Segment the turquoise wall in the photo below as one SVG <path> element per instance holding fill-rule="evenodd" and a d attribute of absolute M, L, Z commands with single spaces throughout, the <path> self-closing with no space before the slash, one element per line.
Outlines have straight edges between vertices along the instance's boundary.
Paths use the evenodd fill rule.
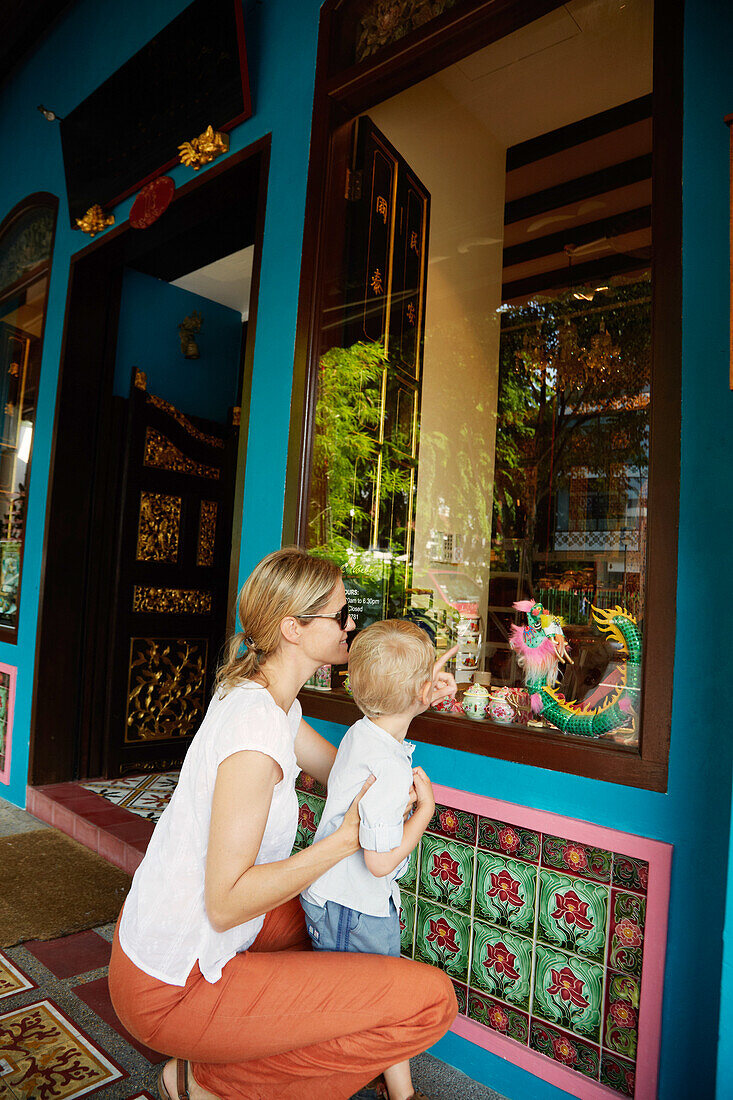
<path fill-rule="evenodd" d="M 730 459 L 733 398 L 728 388 L 727 132 L 721 121 L 733 108 L 733 78 L 728 60 L 733 54 L 733 12 L 723 2 L 688 0 L 686 8 L 684 199 L 684 320 L 679 568 L 676 616 L 676 664 L 668 793 L 651 793 L 425 745 L 418 746 L 418 758 L 434 781 L 663 840 L 674 845 L 660 1087 L 664 1099 L 713 1096 L 730 821 L 731 747 L 725 732 L 724 691 L 732 670 L 726 636 L 710 646 L 703 623 L 725 624 L 726 585 L 732 573 L 733 489 Z M 256 337 L 242 531 L 241 576 L 280 542 L 297 300 L 317 28 L 318 0 L 255 0 L 245 5 L 255 114 L 232 134 L 233 152 L 271 131 L 273 136 Z M 58 130 L 38 116 L 34 106 L 42 101 L 63 115 L 165 24 L 184 4 L 178 0 L 150 0 L 125 8 L 83 0 L 56 27 L 0 99 L 0 136 L 12 151 L 0 183 L 0 215 L 33 190 L 51 190 L 61 198 L 31 481 L 19 646 L 0 645 L 0 660 L 19 665 L 19 682 L 11 785 L 5 796 L 23 804 L 41 555 L 53 416 L 69 257 L 82 243 L 68 228 Z M 455 1036 L 445 1037 L 434 1052 L 515 1100 L 549 1100 L 563 1093 Z M 720 1045 L 724 1097 L 733 1059 L 728 1035 Z M 728 1002 L 733 999 L 732 965 L 726 967 L 722 990 Z M 190 177 L 186 169 L 171 172 L 178 184 Z M 130 200 L 117 209 L 118 222 L 128 215 Z M 341 735 L 337 727 L 323 726 L 332 740 Z"/>
<path fill-rule="evenodd" d="M 225 423 L 229 409 L 238 403 L 237 389 L 239 376 L 242 329 L 241 313 L 149 275 L 126 269 L 123 279 L 114 384 L 115 395 L 129 397 L 132 368 L 136 367 L 146 373 L 148 390 L 170 402 L 185 413 Z M 201 358 L 194 360 L 185 359 L 180 348 L 178 324 L 197 309 L 203 318 L 201 332 L 196 336 Z"/>

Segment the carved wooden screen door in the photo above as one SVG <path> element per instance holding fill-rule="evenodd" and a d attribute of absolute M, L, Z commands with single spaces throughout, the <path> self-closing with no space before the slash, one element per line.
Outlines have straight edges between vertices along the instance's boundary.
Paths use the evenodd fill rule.
<path fill-rule="evenodd" d="M 131 389 L 117 593 L 117 620 L 109 734 L 111 775 L 120 775 L 137 770 L 164 770 L 179 765 L 207 707 L 225 629 L 231 536 L 233 483 L 237 428 L 186 416 L 163 399 L 145 391 L 145 376 L 139 372 Z"/>
<path fill-rule="evenodd" d="M 345 309 L 344 345 L 364 344 L 383 349 L 381 376 L 366 383 L 372 392 L 361 394 L 362 403 L 377 413 L 364 420 L 363 430 L 373 435 L 375 447 L 363 469 L 355 469 L 355 516 L 369 516 L 367 523 L 355 523 L 351 541 L 360 546 L 386 552 L 409 563 L 411 557 L 418 448 L 430 195 L 409 165 L 366 115 L 357 122 L 352 164 L 347 185 L 347 289 Z"/>

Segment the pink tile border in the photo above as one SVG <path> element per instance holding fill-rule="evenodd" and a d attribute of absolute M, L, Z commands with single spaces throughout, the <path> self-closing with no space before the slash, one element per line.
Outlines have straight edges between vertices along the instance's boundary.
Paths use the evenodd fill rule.
<path fill-rule="evenodd" d="M 575 819 L 443 786 L 434 785 L 435 800 L 441 804 L 537 831 L 554 835 L 647 861 L 649 865 L 649 873 L 639 1016 L 639 1026 L 634 1100 L 652 1100 L 656 1097 L 661 1029 L 662 1002 L 672 853 L 672 845 Z M 606 1100 L 619 1097 L 618 1093 L 466 1017 L 458 1017 L 451 1030 L 455 1033 L 583 1100 Z"/>
<path fill-rule="evenodd" d="M 0 663 L 0 672 L 8 674 L 10 682 L 8 689 L 7 714 L 7 728 L 5 749 L 4 766 L 0 774 L 0 782 L 8 786 L 10 782 L 10 773 L 12 738 L 17 672 L 16 667 Z"/>

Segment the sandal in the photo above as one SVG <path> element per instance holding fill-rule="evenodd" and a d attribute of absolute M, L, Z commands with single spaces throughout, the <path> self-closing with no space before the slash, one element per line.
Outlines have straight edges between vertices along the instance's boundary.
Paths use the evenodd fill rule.
<path fill-rule="evenodd" d="M 190 1100 L 190 1095 L 188 1089 L 189 1065 L 188 1061 L 180 1059 L 174 1059 L 176 1066 L 176 1092 L 177 1100 Z M 158 1077 L 158 1090 L 162 1100 L 176 1100 L 170 1094 L 164 1081 L 163 1075 L 166 1067 L 164 1067 Z"/>

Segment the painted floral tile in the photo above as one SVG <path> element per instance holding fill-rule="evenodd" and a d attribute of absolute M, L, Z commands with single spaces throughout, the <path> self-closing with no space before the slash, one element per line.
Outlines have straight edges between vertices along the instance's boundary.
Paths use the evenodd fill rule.
<path fill-rule="evenodd" d="M 566 1033 L 557 1028 L 533 1019 L 531 1027 L 529 1044 L 532 1049 L 595 1080 L 598 1076 L 600 1065 L 600 1051 L 597 1046 L 580 1040 L 577 1036 Z"/>
<path fill-rule="evenodd" d="M 594 1042 L 599 1040 L 601 1017 L 601 1001 L 603 985 L 603 968 L 587 960 L 537 944 L 534 989 L 532 1013 Z"/>
<path fill-rule="evenodd" d="M 298 827 L 294 847 L 301 848 L 309 846 L 312 842 L 325 806 L 325 800 L 311 795 L 299 794 L 299 812 Z"/>
<path fill-rule="evenodd" d="M 526 1013 L 519 1010 L 507 1003 L 503 1003 L 471 987 L 469 991 L 468 1006 L 468 1017 L 495 1031 L 526 1045 L 529 1037 L 529 1018 Z"/>
<path fill-rule="evenodd" d="M 492 852 L 478 851 L 477 856 L 477 866 L 475 908 L 476 914 L 497 924 L 531 936 L 534 925 L 536 881 L 537 868 L 529 864 L 500 856 Z"/>
<path fill-rule="evenodd" d="M 301 791 L 307 794 L 312 794 L 325 799 L 327 792 L 325 786 L 316 779 L 305 772 L 300 772 L 295 785 L 297 790 Z"/>
<path fill-rule="evenodd" d="M 591 883 L 579 878 L 573 878 L 543 869 L 540 873 L 540 885 L 538 919 L 538 937 L 547 943 L 596 960 L 603 964 L 607 932 L 608 910 L 608 888 Z"/>
<path fill-rule="evenodd" d="M 461 841 L 470 845 L 474 845 L 476 840 L 477 818 L 476 814 L 442 805 L 436 804 L 433 816 L 427 828 L 426 832 L 449 839 Z"/>
<path fill-rule="evenodd" d="M 611 900 L 611 920 L 609 932 L 610 939 L 608 961 L 609 966 L 640 978 L 642 968 L 644 931 L 646 908 L 646 900 L 636 895 L 613 889 Z"/>
<path fill-rule="evenodd" d="M 465 984 L 454 981 L 452 983 L 456 996 L 459 1014 L 463 1015 L 467 1015 L 468 991 L 468 988 Z"/>
<path fill-rule="evenodd" d="M 625 974 L 609 970 L 607 974 L 606 999 L 602 1040 L 605 1047 L 618 1054 L 632 1060 L 636 1058 L 638 1039 L 638 1016 L 640 997 L 640 984 L 637 979 Z"/>
<path fill-rule="evenodd" d="M 603 1050 L 601 1058 L 601 1067 L 600 1082 L 623 1096 L 633 1097 L 635 1089 L 635 1067 L 633 1063 Z"/>
<path fill-rule="evenodd" d="M 530 862 L 536 863 L 539 859 L 540 853 L 540 835 L 533 831 L 489 818 L 479 817 L 478 847 Z"/>
<path fill-rule="evenodd" d="M 37 987 L 36 983 L 24 973 L 5 955 L 0 952 L 0 1000 L 13 996 L 23 991 Z"/>
<path fill-rule="evenodd" d="M 544 835 L 542 847 L 542 863 L 546 867 L 568 873 L 572 873 L 600 883 L 611 883 L 612 853 L 607 851 L 555 836 Z"/>
<path fill-rule="evenodd" d="M 615 853 L 613 869 L 613 885 L 623 889 L 641 892 L 646 894 L 648 888 L 649 870 L 649 865 L 646 861 L 634 859 L 630 857 Z"/>
<path fill-rule="evenodd" d="M 473 953 L 470 985 L 476 985 L 493 995 L 522 1008 L 528 1008 L 532 973 L 532 940 L 475 919 L 473 929 Z"/>
<path fill-rule="evenodd" d="M 421 842 L 420 871 L 418 890 L 420 896 L 468 913 L 470 912 L 473 877 L 474 850 L 467 845 L 437 837 L 424 835 Z"/>
<path fill-rule="evenodd" d="M 400 922 L 401 953 L 410 959 L 413 955 L 414 933 L 416 906 L 415 896 L 401 890 L 401 902 L 399 918 Z"/>
<path fill-rule="evenodd" d="M 406 891 L 415 892 L 416 888 L 418 872 L 420 844 L 410 853 L 406 870 L 399 879 L 399 886 L 401 891 Z"/>
<path fill-rule="evenodd" d="M 465 983 L 467 979 L 471 927 L 469 916 L 432 903 L 422 898 L 418 898 L 415 937 L 415 959 L 438 966 L 452 978 Z"/>

